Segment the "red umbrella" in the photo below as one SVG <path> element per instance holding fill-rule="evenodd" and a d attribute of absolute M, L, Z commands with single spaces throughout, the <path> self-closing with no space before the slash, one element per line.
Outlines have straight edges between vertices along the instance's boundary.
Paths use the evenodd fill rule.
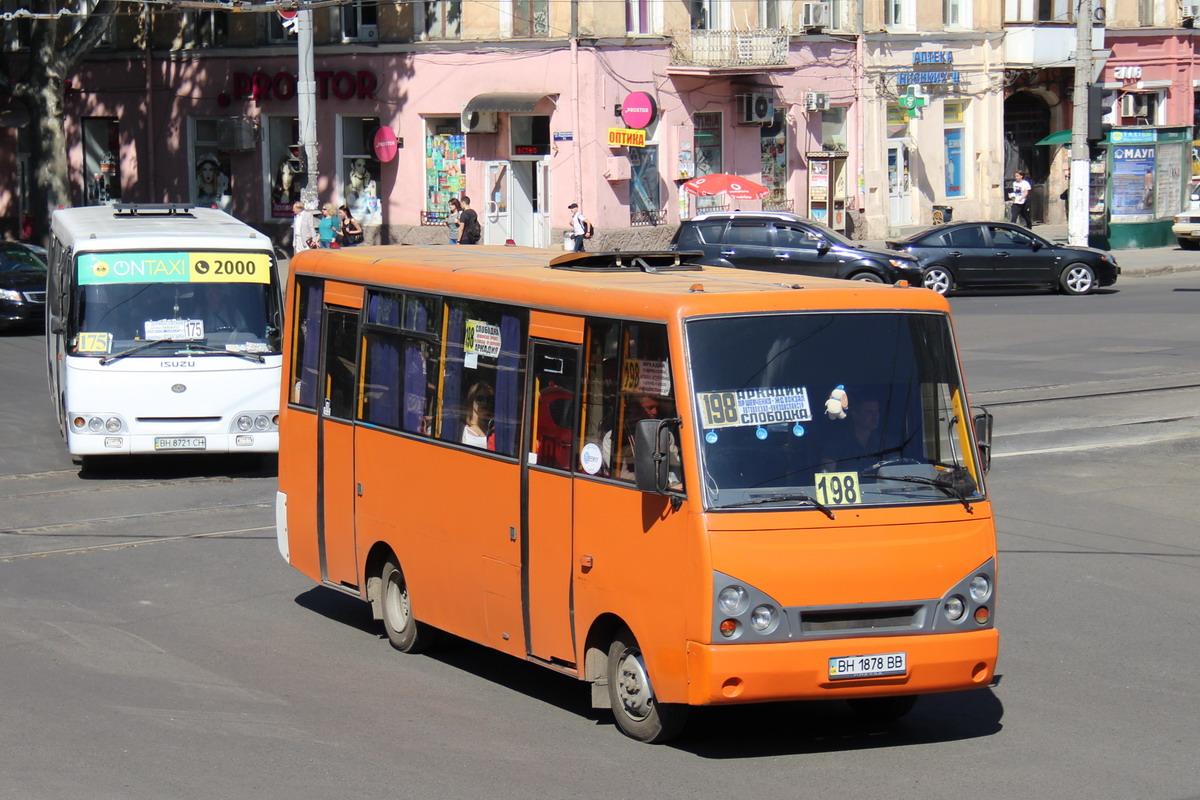
<path fill-rule="evenodd" d="M 702 197 L 713 196 L 723 193 L 734 199 L 745 200 L 753 200 L 765 198 L 769 193 L 769 189 L 761 184 L 738 176 L 721 173 L 714 173 L 693 178 L 682 185 L 683 190 L 691 194 Z"/>

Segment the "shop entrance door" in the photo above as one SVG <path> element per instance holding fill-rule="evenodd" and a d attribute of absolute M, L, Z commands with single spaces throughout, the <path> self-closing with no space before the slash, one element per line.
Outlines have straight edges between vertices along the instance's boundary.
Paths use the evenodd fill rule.
<path fill-rule="evenodd" d="M 482 210 L 483 235 L 481 240 L 482 244 L 505 244 L 508 239 L 512 237 L 512 225 L 509 207 L 510 181 L 510 164 L 506 161 L 494 161 L 486 163 L 486 178 L 487 194 Z"/>
<path fill-rule="evenodd" d="M 535 223 L 539 198 L 539 186 L 537 180 L 537 162 L 529 161 L 512 161 L 511 167 L 513 186 L 510 194 L 512 237 L 517 246 L 542 246 L 537 240 Z"/>
<path fill-rule="evenodd" d="M 887 150 L 887 167 L 889 214 L 889 221 L 892 226 L 910 225 L 912 221 L 911 204 L 911 191 L 909 161 L 910 155 L 906 142 L 900 141 L 890 141 Z"/>

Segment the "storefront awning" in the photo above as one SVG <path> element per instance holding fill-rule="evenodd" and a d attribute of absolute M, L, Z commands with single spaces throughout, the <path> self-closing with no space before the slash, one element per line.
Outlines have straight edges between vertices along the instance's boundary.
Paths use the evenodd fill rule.
<path fill-rule="evenodd" d="M 1034 144 L 1039 145 L 1071 144 L 1072 130 L 1061 130 L 1047 136 Z"/>
<path fill-rule="evenodd" d="M 462 112 L 464 117 L 473 112 L 532 112 L 543 98 L 550 95 L 539 93 L 486 93 L 474 96 L 466 105 Z"/>

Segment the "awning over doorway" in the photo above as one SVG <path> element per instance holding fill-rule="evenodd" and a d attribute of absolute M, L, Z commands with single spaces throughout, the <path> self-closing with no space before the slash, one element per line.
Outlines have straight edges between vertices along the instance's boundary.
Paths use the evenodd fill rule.
<path fill-rule="evenodd" d="M 477 95 L 468 102 L 462 112 L 464 117 L 473 112 L 532 112 L 543 98 L 550 95 L 540 93 L 488 93 Z"/>
<path fill-rule="evenodd" d="M 1035 145 L 1046 145 L 1071 144 L 1072 130 L 1061 130 L 1047 136 L 1035 143 Z"/>

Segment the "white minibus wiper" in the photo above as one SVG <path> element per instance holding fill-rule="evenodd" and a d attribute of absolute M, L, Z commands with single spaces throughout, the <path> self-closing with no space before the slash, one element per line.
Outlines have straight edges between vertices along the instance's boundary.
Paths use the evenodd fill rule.
<path fill-rule="evenodd" d="M 197 350 L 241 357 L 260 363 L 264 363 L 265 359 L 259 354 L 232 350 L 204 343 L 188 342 L 185 347 L 181 348 L 181 351 Z"/>
<path fill-rule="evenodd" d="M 112 362 L 148 349 L 155 346 L 173 342 L 174 339 L 167 338 L 150 341 L 134 347 L 112 355 L 102 357 L 98 362 L 102 365 L 106 365 Z"/>
<path fill-rule="evenodd" d="M 783 502 L 801 502 L 812 506 L 823 513 L 831 519 L 836 518 L 830 508 L 805 493 L 777 493 L 748 500 L 725 504 L 716 508 L 732 508 Z"/>

